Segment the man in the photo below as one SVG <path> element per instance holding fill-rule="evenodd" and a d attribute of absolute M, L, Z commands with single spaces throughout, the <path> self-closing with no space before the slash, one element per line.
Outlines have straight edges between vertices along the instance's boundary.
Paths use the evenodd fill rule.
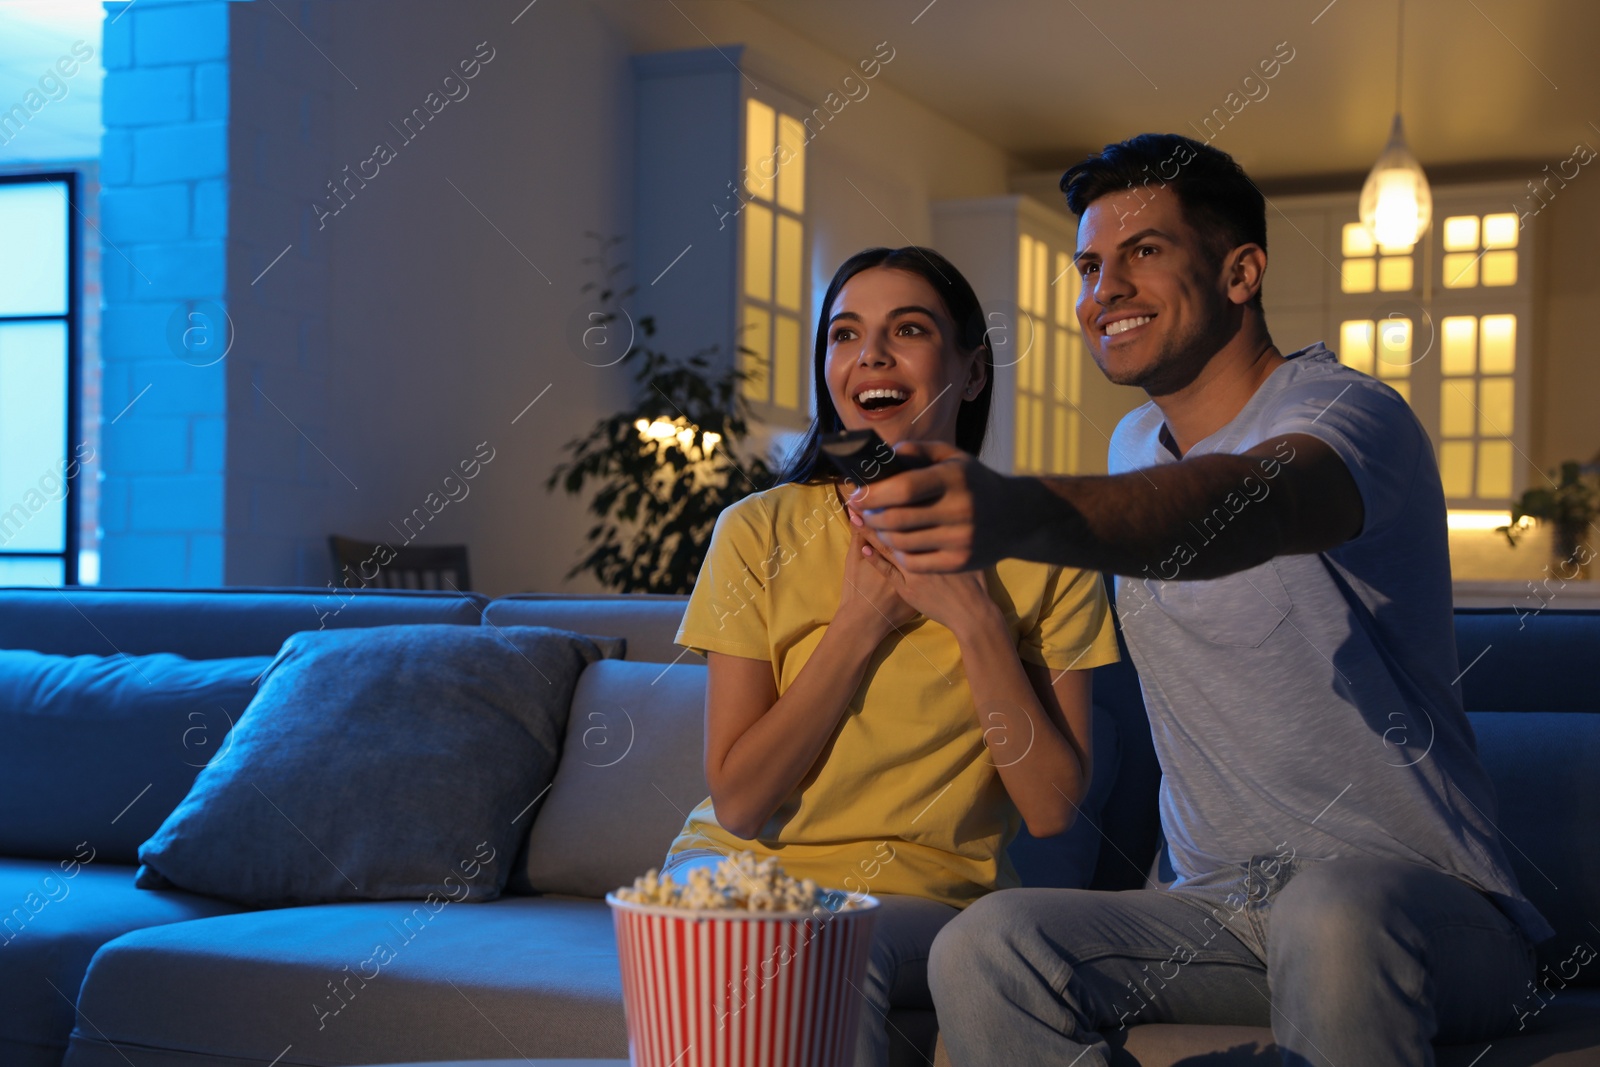
<path fill-rule="evenodd" d="M 902 445 L 935 463 L 870 487 L 852 500 L 904 571 L 956 571 L 1011 557 L 1115 572 L 1118 613 L 1141 681 L 1163 777 L 1159 807 L 1176 883 L 1142 891 L 1010 890 L 978 900 L 944 930 L 933 947 L 929 978 L 954 1064 L 1104 1065 L 1109 1054 L 1104 1034 L 1141 1022 L 1270 1024 L 1287 1063 L 1357 1067 L 1432 1064 L 1432 1043 L 1490 1038 L 1505 1027 L 1534 970 L 1531 945 L 1552 932 L 1519 890 L 1494 827 L 1494 798 L 1459 698 L 1443 491 L 1427 435 L 1400 395 L 1342 364 L 1321 344 L 1285 356 L 1272 344 L 1260 302 L 1267 261 L 1264 198 L 1228 155 L 1178 135 L 1144 135 L 1109 147 L 1067 171 L 1061 184 L 1080 223 L 1076 261 L 1084 282 L 1077 312 L 1090 351 L 1110 381 L 1142 387 L 1151 400 L 1121 421 L 1110 443 L 1110 477 L 1005 478 L 947 445 Z"/>

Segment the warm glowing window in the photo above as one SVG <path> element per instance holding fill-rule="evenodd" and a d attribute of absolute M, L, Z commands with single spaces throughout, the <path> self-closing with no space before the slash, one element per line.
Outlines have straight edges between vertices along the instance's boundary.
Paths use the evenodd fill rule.
<path fill-rule="evenodd" d="M 1514 451 L 1511 440 L 1518 429 L 1515 413 L 1516 315 L 1493 314 L 1480 316 L 1456 315 L 1442 319 L 1440 335 L 1440 394 L 1439 449 L 1440 470 L 1446 496 L 1452 500 L 1509 498 L 1513 491 Z"/>
<path fill-rule="evenodd" d="M 1518 276 L 1519 221 L 1514 212 L 1446 217 L 1442 231 L 1443 250 L 1440 281 L 1445 288 L 1504 287 L 1516 284 Z"/>
<path fill-rule="evenodd" d="M 1081 410 L 1084 348 L 1075 313 L 1080 279 L 1069 252 L 1051 247 L 1048 241 L 1023 233 L 1018 243 L 1018 306 L 1021 313 L 1014 335 L 1016 385 L 1014 469 L 1020 472 L 1075 473 L 1081 468 Z"/>
<path fill-rule="evenodd" d="M 1410 292 L 1414 287 L 1414 263 L 1411 246 L 1393 247 L 1377 245 L 1370 231 L 1358 221 L 1343 225 L 1341 241 L 1343 260 L 1341 268 L 1341 288 L 1344 293 L 1393 292 Z"/>
<path fill-rule="evenodd" d="M 1411 370 L 1415 360 L 1413 354 L 1413 324 L 1410 319 L 1396 315 L 1380 320 L 1346 320 L 1340 324 L 1340 361 L 1346 365 L 1384 381 L 1411 402 Z"/>
<path fill-rule="evenodd" d="M 742 210 L 742 312 L 739 366 L 746 375 L 741 388 L 746 399 L 798 414 L 803 406 L 808 364 L 802 353 L 801 315 L 805 308 L 807 265 L 805 233 L 805 160 L 806 132 L 800 121 L 753 97 L 746 104 L 743 188 L 748 199 Z"/>

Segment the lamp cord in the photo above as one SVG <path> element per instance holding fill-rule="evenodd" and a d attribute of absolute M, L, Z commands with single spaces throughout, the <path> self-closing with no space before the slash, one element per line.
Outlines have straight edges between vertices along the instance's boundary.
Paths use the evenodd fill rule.
<path fill-rule="evenodd" d="M 1401 93 L 1403 66 L 1404 21 L 1405 0 L 1399 0 L 1398 9 L 1396 80 L 1396 95 L 1395 112 L 1398 116 L 1401 112 Z"/>

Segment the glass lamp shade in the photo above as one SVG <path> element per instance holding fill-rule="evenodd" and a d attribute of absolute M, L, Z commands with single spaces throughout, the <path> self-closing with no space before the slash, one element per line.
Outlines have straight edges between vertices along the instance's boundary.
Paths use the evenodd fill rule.
<path fill-rule="evenodd" d="M 1359 218 L 1384 250 L 1408 251 L 1429 227 L 1432 213 L 1431 191 L 1422 167 L 1407 146 L 1400 115 L 1396 113 L 1388 143 L 1364 183 L 1359 200 Z"/>

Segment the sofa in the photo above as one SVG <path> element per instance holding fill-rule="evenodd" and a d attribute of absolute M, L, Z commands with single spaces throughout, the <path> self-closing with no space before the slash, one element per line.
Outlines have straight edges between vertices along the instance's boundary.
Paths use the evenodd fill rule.
<path fill-rule="evenodd" d="M 24 747 L 0 746 L 0 768 L 46 784 L 23 811 L 1 811 L 0 892 L 0 1063 L 12 1067 L 143 1067 L 341 1065 L 425 1060 L 627 1056 L 627 1043 L 612 927 L 601 893 L 656 861 L 705 787 L 700 762 L 705 665 L 671 643 L 684 603 L 678 597 L 517 595 L 499 598 L 426 592 L 248 589 L 164 591 L 0 589 L 0 647 L 63 656 L 138 657 L 170 652 L 192 660 L 271 655 L 297 631 L 423 623 L 484 627 L 548 626 L 611 639 L 614 655 L 585 668 L 572 700 L 561 758 L 523 846 L 549 858 L 546 887 L 512 884 L 498 900 L 444 908 L 372 982 L 350 983 L 348 966 L 366 955 L 377 931 L 403 928 L 415 902 L 387 900 L 257 909 L 181 891 L 135 888 L 133 858 L 95 852 L 95 841 L 134 841 L 159 826 L 203 761 L 183 758 L 195 738 L 142 740 L 122 721 L 112 753 L 96 750 L 101 723 L 87 707 L 72 745 L 5 767 Z M 1460 1066 L 1600 1064 L 1600 815 L 1600 696 L 1590 675 L 1600 643 L 1600 611 L 1459 610 L 1456 618 L 1464 694 L 1485 763 L 1499 790 L 1499 823 L 1522 885 L 1558 931 L 1540 950 L 1540 981 L 1515 1008 L 1523 1027 L 1485 1047 L 1440 1047 L 1439 1063 Z M 1159 777 L 1135 673 L 1125 662 L 1097 670 L 1094 686 L 1099 813 L 1056 840 L 1018 839 L 1011 852 L 1026 883 L 1125 890 L 1160 880 L 1163 863 L 1156 800 Z M 1268 1029 L 1150 1024 L 1109 1035 L 1121 1063 L 1146 1065 L 1277 1063 Z M 945 1062 L 932 1011 L 897 1011 L 891 1016 L 897 1064 Z M 0 708 L 5 730 L 27 730 L 27 708 Z"/>

